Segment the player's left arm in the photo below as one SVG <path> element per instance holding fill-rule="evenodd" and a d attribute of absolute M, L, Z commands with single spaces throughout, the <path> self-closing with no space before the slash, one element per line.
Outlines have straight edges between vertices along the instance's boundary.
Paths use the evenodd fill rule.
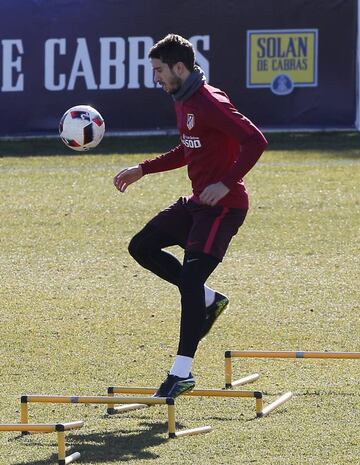
<path fill-rule="evenodd" d="M 238 158 L 228 172 L 221 181 L 224 185 L 230 189 L 251 170 L 267 147 L 268 143 L 261 131 L 247 118 L 243 115 L 226 99 L 219 101 L 214 98 L 213 104 L 208 106 L 207 110 L 207 114 L 209 125 L 235 139 L 238 140 L 241 147 Z"/>

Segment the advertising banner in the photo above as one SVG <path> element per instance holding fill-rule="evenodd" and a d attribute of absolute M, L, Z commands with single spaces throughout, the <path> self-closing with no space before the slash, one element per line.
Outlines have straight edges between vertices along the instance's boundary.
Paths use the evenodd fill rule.
<path fill-rule="evenodd" d="M 227 92 L 236 107 L 262 128 L 286 129 L 351 128 L 355 125 L 357 106 L 357 0 L 279 0 L 272 2 L 265 0 L 199 0 L 163 1 L 157 0 L 1 0 L 0 8 L 0 135 L 55 134 L 61 116 L 69 107 L 79 104 L 89 104 L 98 109 L 105 119 L 108 131 L 137 131 L 175 128 L 175 120 L 172 99 L 154 84 L 152 70 L 147 56 L 150 46 L 170 32 L 177 33 L 189 39 L 194 46 L 198 63 L 203 69 L 209 82 Z"/>
<path fill-rule="evenodd" d="M 295 87 L 318 87 L 318 29 L 310 30 L 296 30 L 275 30 L 247 31 L 247 88 L 270 88 L 273 93 L 279 95 L 286 95 L 291 93 Z"/>

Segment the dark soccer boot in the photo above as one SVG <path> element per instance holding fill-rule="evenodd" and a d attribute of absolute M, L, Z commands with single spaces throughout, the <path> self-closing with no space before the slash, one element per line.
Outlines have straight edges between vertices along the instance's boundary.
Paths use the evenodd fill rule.
<path fill-rule="evenodd" d="M 209 332 L 215 322 L 229 304 L 229 300 L 226 296 L 216 292 L 215 295 L 215 299 L 213 304 L 206 308 L 206 318 L 203 325 L 201 330 L 200 339 L 204 338 Z"/>
<path fill-rule="evenodd" d="M 189 377 L 183 378 L 169 374 L 162 384 L 161 384 L 159 388 L 153 397 L 170 397 L 174 398 L 188 391 L 192 390 L 195 386 L 195 380 L 190 372 Z"/>

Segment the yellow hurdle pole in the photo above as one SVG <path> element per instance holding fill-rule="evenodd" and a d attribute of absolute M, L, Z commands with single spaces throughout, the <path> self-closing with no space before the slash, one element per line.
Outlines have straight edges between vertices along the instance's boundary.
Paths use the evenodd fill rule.
<path fill-rule="evenodd" d="M 259 391 L 251 391 L 243 390 L 231 391 L 227 391 L 223 389 L 195 389 L 184 393 L 180 396 L 199 397 L 240 397 L 253 398 L 258 395 Z M 110 388 L 114 393 L 131 394 L 152 394 L 156 392 L 156 388 L 148 387 L 142 387 L 119 386 Z"/>
<path fill-rule="evenodd" d="M 167 398 L 168 412 L 168 435 L 170 439 L 173 439 L 184 436 L 200 434 L 209 432 L 212 430 L 211 426 L 206 426 L 189 429 L 180 431 L 176 431 L 175 410 L 175 402 L 173 398 Z"/>
<path fill-rule="evenodd" d="M 58 465 L 67 465 L 71 463 L 81 457 L 80 453 L 76 452 L 66 457 L 65 444 L 65 431 L 81 428 L 85 422 L 82 421 L 77 421 L 73 422 L 65 423 L 54 425 L 57 432 L 58 442 Z"/>
<path fill-rule="evenodd" d="M 26 397 L 28 403 L 57 403 L 61 404 L 65 403 L 78 404 L 131 404 L 136 403 L 148 405 L 159 405 L 166 404 L 166 398 L 138 397 L 129 398 L 131 397 L 107 396 L 71 396 L 49 395 L 27 395 Z"/>
<path fill-rule="evenodd" d="M 176 432 L 175 411 L 175 402 L 173 398 L 169 398 L 167 399 L 168 411 L 168 436 L 171 440 L 172 439 L 176 438 Z"/>
<path fill-rule="evenodd" d="M 21 397 L 21 405 L 27 405 L 23 407 L 24 417 L 25 419 L 25 413 L 28 406 L 27 404 L 31 402 L 36 403 L 61 404 L 107 404 L 107 411 L 110 416 L 117 413 L 149 407 L 151 405 L 161 405 L 166 403 L 166 399 L 158 397 L 137 397 L 133 398 L 125 397 L 115 397 L 112 393 L 107 396 L 63 396 L 41 395 L 27 395 Z M 129 404 L 128 406 L 114 407 L 115 404 Z"/>
<path fill-rule="evenodd" d="M 114 408 L 113 404 L 109 404 L 108 402 L 107 409 L 107 413 L 110 415 L 114 413 Z M 114 393 L 108 389 L 108 396 L 113 397 L 114 395 Z"/>
<path fill-rule="evenodd" d="M 263 417 L 288 400 L 293 396 L 291 392 L 284 394 L 278 399 L 268 406 L 264 408 L 263 395 L 262 391 L 249 391 L 245 390 L 233 391 L 229 391 L 222 389 L 195 389 L 182 394 L 182 396 L 198 396 L 211 397 L 246 398 L 255 398 L 256 402 L 256 415 L 258 418 Z M 146 387 L 133 387 L 120 386 L 108 388 L 114 393 L 139 394 L 139 393 L 146 394 L 151 394 L 155 392 L 156 388 Z M 130 403 L 129 408 L 134 410 L 141 407 L 141 405 L 131 404 Z M 190 434 L 197 434 L 205 431 L 200 428 L 199 431 L 191 433 L 184 433 L 181 435 Z M 123 407 L 114 408 L 115 412 L 122 411 L 127 411 L 122 409 Z M 175 434 L 178 436 L 179 432 Z"/>
<path fill-rule="evenodd" d="M 159 398 L 151 398 L 145 397 L 130 399 L 126 397 L 116 397 L 112 395 L 104 396 L 71 396 L 49 395 L 23 395 L 21 398 L 21 406 L 22 418 L 25 420 L 28 416 L 28 403 L 58 403 L 87 404 L 107 404 L 109 414 L 115 414 L 117 409 L 110 407 L 116 404 L 132 404 L 137 403 L 137 409 L 142 408 L 146 408 L 146 406 L 153 405 L 158 405 L 164 403 L 164 401 L 160 401 Z M 126 409 L 125 407 L 123 411 L 135 409 L 134 408 L 133 404 Z M 26 431 L 22 434 L 27 434 Z M 145 407 L 141 406 L 145 404 Z"/>
<path fill-rule="evenodd" d="M 116 396 L 111 395 L 105 396 L 70 396 L 48 395 L 28 395 L 20 397 L 22 404 L 35 403 L 58 403 L 87 404 L 107 404 L 109 414 L 113 414 L 127 411 L 149 407 L 151 405 L 161 405 L 166 403 L 166 399 L 162 398 L 140 397 L 133 398 Z M 129 404 L 128 406 L 116 407 L 110 407 L 116 404 Z"/>
<path fill-rule="evenodd" d="M 360 359 L 360 352 L 336 352 L 314 351 L 273 351 L 251 350 L 244 351 L 226 351 L 231 354 L 230 357 L 245 358 L 294 358 L 299 359 L 306 358 L 329 359 Z"/>
<path fill-rule="evenodd" d="M 232 386 L 232 368 L 231 351 L 226 351 L 225 354 L 225 388 L 231 388 Z"/>
<path fill-rule="evenodd" d="M 22 424 L 26 424 L 29 423 L 29 410 L 26 396 L 21 396 L 20 416 L 20 421 Z M 25 435 L 29 434 L 29 432 L 24 430 L 21 434 L 24 436 Z"/>
<path fill-rule="evenodd" d="M 28 405 L 26 396 L 21 396 L 20 418 L 21 423 L 24 424 L 29 422 L 29 416 Z"/>
<path fill-rule="evenodd" d="M 256 414 L 260 413 L 262 410 L 262 392 L 258 391 L 249 391 L 245 390 L 229 391 L 222 389 L 194 389 L 194 390 L 183 393 L 182 396 L 197 397 L 211 397 L 244 398 L 256 398 Z M 156 392 L 156 388 L 148 387 L 113 386 L 108 388 L 112 393 L 131 394 L 152 394 Z M 111 409 L 111 414 L 122 413 L 131 410 L 136 410 L 143 407 L 140 405 L 136 404 L 132 404 L 128 406 L 115 407 Z"/>
<path fill-rule="evenodd" d="M 60 465 L 62 463 L 65 464 L 66 453 L 65 450 L 65 432 L 63 431 L 59 431 L 57 432 L 58 444 L 58 461 Z"/>
<path fill-rule="evenodd" d="M 233 387 L 239 384 L 242 384 L 242 380 L 232 381 L 232 373 L 231 358 L 261 358 L 306 359 L 360 359 L 360 352 L 337 352 L 315 351 L 293 351 L 281 350 L 277 351 L 273 350 L 269 351 L 261 350 L 246 350 L 242 351 L 230 350 L 225 352 L 225 387 L 228 388 Z M 249 375 L 249 377 L 255 376 L 258 374 Z"/>
<path fill-rule="evenodd" d="M 262 395 L 258 395 L 256 398 L 256 415 L 258 418 L 262 416 L 263 408 L 263 396 L 261 392 L 260 394 Z"/>
<path fill-rule="evenodd" d="M 37 424 L 1 424 L 0 427 L 0 431 L 17 432 L 17 431 L 22 432 L 24 431 L 27 432 L 29 431 L 39 433 L 51 433 L 56 431 L 56 425 L 46 424 L 42 424 Z"/>
<path fill-rule="evenodd" d="M 126 386 L 111 386 L 113 387 L 108 387 L 108 393 L 115 394 L 142 394 L 153 395 L 156 391 L 157 389 L 152 387 L 148 387 Z"/>

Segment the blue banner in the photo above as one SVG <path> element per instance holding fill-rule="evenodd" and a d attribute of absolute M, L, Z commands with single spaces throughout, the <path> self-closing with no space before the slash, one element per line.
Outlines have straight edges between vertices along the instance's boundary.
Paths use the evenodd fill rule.
<path fill-rule="evenodd" d="M 61 116 L 67 108 L 79 104 L 88 104 L 98 109 L 105 119 L 108 131 L 156 130 L 176 127 L 172 99 L 153 83 L 152 70 L 147 57 L 148 50 L 155 42 L 170 32 L 178 33 L 189 39 L 195 47 L 198 63 L 204 70 L 210 83 L 225 90 L 239 110 L 263 128 L 354 128 L 356 113 L 356 78 L 357 0 L 319 0 L 312 2 L 305 0 L 277 0 L 276 6 L 267 0 L 245 0 L 237 3 L 232 0 L 185 1 L 135 0 L 131 2 L 122 0 L 2 0 L 0 6 L 0 135 L 7 135 L 55 133 Z"/>

